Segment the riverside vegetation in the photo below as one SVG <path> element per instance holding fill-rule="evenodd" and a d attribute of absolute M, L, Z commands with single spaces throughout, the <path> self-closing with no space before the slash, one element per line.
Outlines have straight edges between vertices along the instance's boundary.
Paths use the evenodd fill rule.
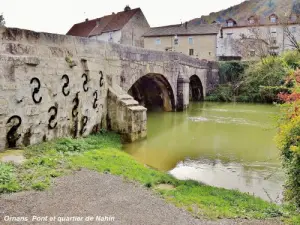
<path fill-rule="evenodd" d="M 285 186 L 285 200 L 290 203 L 293 208 L 300 214 L 300 71 L 298 68 L 297 70 L 288 75 L 285 84 L 292 84 L 291 93 L 280 93 L 278 96 L 279 99 L 285 103 L 282 106 L 282 112 L 279 119 L 279 128 L 278 133 L 276 137 L 277 147 L 281 150 L 282 162 L 283 167 L 287 175 L 287 178 Z M 292 218 L 292 224 L 300 224 L 300 216 Z"/>
<path fill-rule="evenodd" d="M 285 80 L 286 76 L 300 66 L 300 53 L 296 51 L 288 51 L 279 57 L 269 56 L 258 62 L 219 62 L 220 70 L 220 86 L 205 99 L 208 101 L 222 101 L 229 102 L 233 101 L 240 102 L 254 102 L 265 103 L 280 102 L 278 95 L 279 93 L 284 92 L 290 93 L 291 91 L 292 83 L 286 83 Z"/>
<path fill-rule="evenodd" d="M 272 103 L 280 103 L 281 113 L 278 118 L 278 133 L 275 139 L 278 147 L 281 151 L 282 166 L 286 173 L 287 177 L 284 188 L 284 200 L 291 213 L 299 216 L 294 216 L 290 219 L 291 224 L 300 224 L 300 132 L 300 69 L 300 53 L 296 51 L 289 51 L 278 57 L 270 56 L 265 58 L 258 62 L 220 62 L 220 79 L 221 85 L 212 93 L 208 96 L 206 100 L 211 101 L 226 101 L 249 102 Z"/>

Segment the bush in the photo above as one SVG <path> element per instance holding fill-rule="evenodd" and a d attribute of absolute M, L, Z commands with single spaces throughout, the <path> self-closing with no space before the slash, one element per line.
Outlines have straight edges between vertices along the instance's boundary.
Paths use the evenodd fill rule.
<path fill-rule="evenodd" d="M 208 101 L 215 101 L 228 102 L 233 101 L 234 93 L 233 86 L 230 84 L 225 84 L 223 85 L 219 85 L 217 89 L 212 93 L 208 96 L 207 96 L 205 100 Z"/>
<path fill-rule="evenodd" d="M 251 102 L 271 102 L 276 101 L 277 97 L 278 96 L 274 95 L 276 88 L 271 90 L 270 87 L 281 87 L 284 83 L 284 79 L 289 71 L 290 69 L 285 62 L 282 57 L 271 57 L 266 58 L 262 61 L 255 64 L 250 65 L 246 70 L 242 77 L 242 81 L 239 87 L 238 91 L 239 95 L 248 96 Z M 269 86 L 269 88 L 260 88 L 263 86 Z"/>
<path fill-rule="evenodd" d="M 295 86 L 292 93 L 288 96 L 288 94 L 282 95 L 278 95 L 282 100 L 287 102 L 281 108 L 283 113 L 279 121 L 279 129 L 278 133 L 276 137 L 277 146 L 281 151 L 283 166 L 287 174 L 287 179 L 285 185 L 285 199 L 294 203 L 300 210 L 300 79 L 298 82 L 298 77 L 300 77 L 300 69 L 294 73 Z"/>
<path fill-rule="evenodd" d="M 286 51 L 282 56 L 283 60 L 286 62 L 287 66 L 291 67 L 292 69 L 296 69 L 300 67 L 300 53 L 297 51 Z"/>
<path fill-rule="evenodd" d="M 244 72 L 247 67 L 248 69 L 249 63 L 245 62 L 236 61 L 232 61 L 230 62 L 219 62 L 219 74 L 220 84 L 224 84 L 230 82 L 230 83 L 234 83 L 239 81 L 241 76 Z"/>
<path fill-rule="evenodd" d="M 287 93 L 291 94 L 291 92 L 289 88 L 282 86 L 262 86 L 259 88 L 259 92 L 260 96 L 262 102 L 271 103 L 275 101 L 279 101 L 278 94 L 283 93 Z"/>
<path fill-rule="evenodd" d="M 0 161 L 0 194 L 3 193 L 9 193 L 18 191 L 20 187 L 16 180 L 15 175 L 15 169 L 13 165 L 2 163 Z"/>
<path fill-rule="evenodd" d="M 0 162 L 0 185 L 3 185 L 8 183 L 12 181 L 14 177 L 14 167 L 8 164 L 5 164 Z"/>
<path fill-rule="evenodd" d="M 228 101 L 249 102 L 253 102 L 270 103 L 279 101 L 277 95 L 282 92 L 289 93 L 289 88 L 293 87 L 292 82 L 285 82 L 286 75 L 290 73 L 300 66 L 300 53 L 296 51 L 287 51 L 279 57 L 270 56 L 265 58 L 258 62 L 241 62 L 237 61 L 227 62 L 219 62 L 219 75 L 220 85 L 205 99 L 209 101 Z"/>
<path fill-rule="evenodd" d="M 81 139 L 77 139 L 65 138 L 57 141 L 55 145 L 55 149 L 60 152 L 83 152 L 89 149 L 90 147 L 91 146 L 84 141 L 86 140 Z"/>

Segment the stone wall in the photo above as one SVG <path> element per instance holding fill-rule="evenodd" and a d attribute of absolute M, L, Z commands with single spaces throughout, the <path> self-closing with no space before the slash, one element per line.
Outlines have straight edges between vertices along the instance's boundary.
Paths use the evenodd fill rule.
<path fill-rule="evenodd" d="M 0 148 L 33 144 L 58 137 L 69 136 L 77 137 L 87 135 L 92 131 L 105 127 L 107 107 L 106 99 L 108 86 L 106 81 L 105 70 L 108 66 L 104 59 L 105 51 L 105 43 L 98 43 L 96 48 L 85 45 L 85 40 L 62 36 L 15 29 L 1 29 L 0 56 L 0 100 L 1 104 L 0 115 Z M 96 54 L 104 57 L 94 57 Z"/>
<path fill-rule="evenodd" d="M 122 89 L 127 93 L 130 88 L 138 79 L 147 74 L 162 74 L 172 87 L 175 105 L 177 106 L 177 79 L 179 74 L 187 78 L 195 74 L 201 79 L 205 93 L 206 91 L 207 74 L 210 74 L 211 68 L 206 61 L 196 60 L 178 53 L 167 53 L 103 42 L 84 38 L 36 32 L 11 28 L 0 28 L 0 150 L 9 147 L 33 144 L 58 137 L 71 136 L 76 137 L 85 136 L 94 131 L 107 127 L 107 123 L 111 120 L 112 129 L 121 133 L 132 132 L 126 139 L 133 140 L 145 136 L 146 130 L 142 122 L 145 122 L 145 109 L 134 104 L 127 105 L 126 100 L 119 97 L 113 97 L 108 100 L 108 89 L 113 91 Z M 132 124 L 124 124 L 117 118 L 122 112 L 126 112 L 126 118 L 133 118 L 127 122 Z M 114 108 L 112 102 L 119 104 L 120 108 Z M 112 112 L 108 107 L 108 102 L 112 108 Z M 187 101 L 182 105 L 188 105 Z M 188 93 L 185 89 L 184 93 Z"/>
<path fill-rule="evenodd" d="M 137 101 L 136 101 L 129 95 L 123 92 L 122 90 L 116 91 L 116 89 L 109 88 L 108 95 L 108 101 L 107 99 L 108 104 L 107 125 L 111 130 L 119 131 L 123 142 L 133 142 L 145 138 L 147 135 L 147 115 L 146 113 L 147 109 L 139 105 Z"/>

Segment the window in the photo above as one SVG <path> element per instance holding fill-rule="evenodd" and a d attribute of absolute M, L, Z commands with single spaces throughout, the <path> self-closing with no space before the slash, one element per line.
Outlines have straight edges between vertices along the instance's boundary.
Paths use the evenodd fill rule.
<path fill-rule="evenodd" d="M 232 33 L 227 33 L 227 38 L 230 39 L 232 38 Z"/>
<path fill-rule="evenodd" d="M 277 22 L 277 18 L 274 16 L 273 15 L 270 19 L 271 23 L 276 23 Z"/>
<path fill-rule="evenodd" d="M 174 45 L 178 45 L 179 44 L 179 40 L 177 35 L 175 35 L 174 38 Z"/>
<path fill-rule="evenodd" d="M 111 32 L 109 32 L 109 36 L 108 40 L 109 42 L 113 42 L 113 33 Z"/>
<path fill-rule="evenodd" d="M 233 21 L 228 21 L 227 26 L 229 27 L 233 27 L 234 24 Z"/>
<path fill-rule="evenodd" d="M 189 44 L 193 44 L 193 37 L 189 37 L 188 40 Z"/>
<path fill-rule="evenodd" d="M 271 28 L 270 30 L 271 34 L 271 38 L 276 38 L 277 36 L 277 32 L 276 28 Z"/>
<path fill-rule="evenodd" d="M 194 49 L 189 49 L 189 55 L 192 56 L 194 55 Z"/>
<path fill-rule="evenodd" d="M 254 50 L 250 50 L 250 55 L 251 57 L 255 57 L 255 51 Z"/>
<path fill-rule="evenodd" d="M 157 44 L 155 45 L 160 45 L 161 43 L 161 41 L 158 37 L 155 42 Z"/>
<path fill-rule="evenodd" d="M 276 45 L 277 43 L 277 42 L 276 38 L 271 38 L 271 43 L 272 45 Z"/>

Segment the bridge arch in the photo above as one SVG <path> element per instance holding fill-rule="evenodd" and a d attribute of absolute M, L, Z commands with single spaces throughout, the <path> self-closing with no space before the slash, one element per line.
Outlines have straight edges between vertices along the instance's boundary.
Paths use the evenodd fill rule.
<path fill-rule="evenodd" d="M 138 79 L 131 87 L 128 92 L 135 100 L 139 102 L 139 104 L 144 106 L 150 111 L 159 109 L 163 109 L 165 111 L 175 111 L 175 99 L 172 87 L 168 81 L 163 75 L 155 73 L 150 73 L 143 76 Z"/>
<path fill-rule="evenodd" d="M 203 85 L 200 78 L 196 75 L 192 75 L 190 78 L 190 86 L 189 90 L 190 94 L 190 101 L 202 101 L 204 100 L 204 96 Z"/>

